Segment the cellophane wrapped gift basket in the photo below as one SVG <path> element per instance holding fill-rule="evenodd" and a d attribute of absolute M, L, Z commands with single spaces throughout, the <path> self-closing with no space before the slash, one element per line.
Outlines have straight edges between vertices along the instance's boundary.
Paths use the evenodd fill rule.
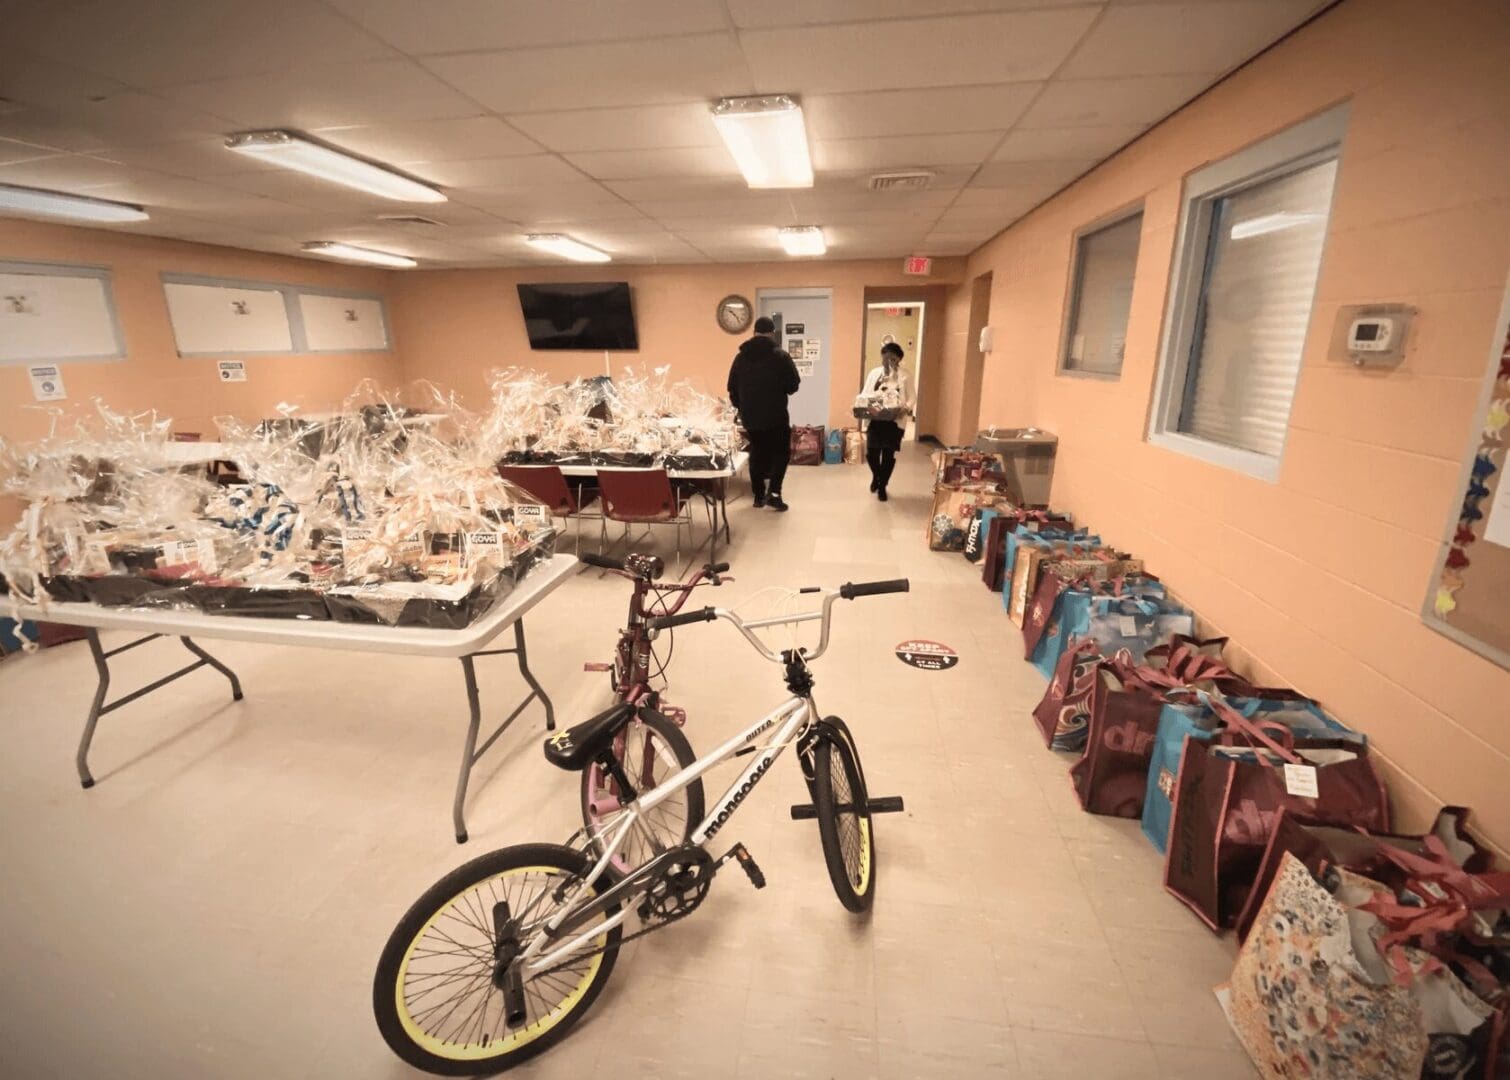
<path fill-rule="evenodd" d="M 188 466 L 167 420 L 152 414 L 125 416 L 100 407 L 97 416 L 27 447 L 0 443 L 0 491 L 23 500 L 23 518 L 0 543 L 0 568 L 6 592 L 16 601 L 42 607 L 54 602 L 87 602 L 111 606 L 194 609 L 208 613 L 451 628 L 466 626 L 508 593 L 532 565 L 553 554 L 556 529 L 544 505 L 498 476 L 492 447 L 500 418 L 473 416 L 436 391 L 421 413 L 385 402 L 372 386 L 363 386 L 334 418 L 309 423 L 292 414 L 271 422 L 220 421 L 222 453 L 235 463 L 240 483 L 218 484 L 200 464 Z"/>
<path fill-rule="evenodd" d="M 602 376 L 555 385 L 539 373 L 511 370 L 496 372 L 491 381 L 493 422 L 487 432 L 500 461 L 511 464 L 591 465 L 601 467 L 646 467 L 656 465 L 679 471 L 713 471 L 726 468 L 735 445 L 735 415 L 728 403 L 702 393 L 684 381 L 673 382 L 666 367 L 641 372 L 630 369 L 612 380 Z"/>

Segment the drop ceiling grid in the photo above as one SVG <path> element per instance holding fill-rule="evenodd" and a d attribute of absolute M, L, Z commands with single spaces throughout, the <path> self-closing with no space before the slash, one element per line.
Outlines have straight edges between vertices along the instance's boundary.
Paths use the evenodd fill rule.
<path fill-rule="evenodd" d="M 6 5 L 9 32 L 0 46 L 0 95 L 22 107 L 0 110 L 0 180 L 145 203 L 154 220 L 122 229 L 219 243 L 232 236 L 293 255 L 303 239 L 345 239 L 413 254 L 432 266 L 535 263 L 519 251 L 518 234 L 530 228 L 594 237 L 624 262 L 770 258 L 769 230 L 783 224 L 831 224 L 831 257 L 971 250 L 1324 6 L 1317 0 L 1096 0 L 645 0 L 630 7 L 615 0 L 453 0 L 444 6 L 417 0 L 184 0 L 135 5 L 84 0 L 13 0 Z M 712 97 L 780 90 L 803 96 L 819 176 L 811 192 L 753 192 L 743 187 L 705 115 Z M 373 200 L 229 156 L 218 144 L 226 131 L 289 126 L 447 187 L 452 202 L 429 209 Z M 939 174 L 926 201 L 865 190 L 868 173 L 914 167 Z M 440 219 L 440 227 L 391 225 L 378 216 L 409 211 Z"/>

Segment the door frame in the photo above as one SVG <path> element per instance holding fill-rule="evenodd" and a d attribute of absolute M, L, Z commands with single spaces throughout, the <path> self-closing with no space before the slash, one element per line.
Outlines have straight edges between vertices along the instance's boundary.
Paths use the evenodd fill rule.
<path fill-rule="evenodd" d="M 914 352 L 912 382 L 914 393 L 914 411 L 911 423 L 907 425 L 905 438 L 911 440 L 918 438 L 918 416 L 922 410 L 923 392 L 921 376 L 921 366 L 925 345 L 927 300 L 923 299 L 910 300 L 866 301 L 864 305 L 866 312 L 862 327 L 862 359 L 860 381 L 857 391 L 863 389 L 865 379 L 868 374 L 865 366 L 868 360 L 867 351 L 869 336 L 869 314 L 872 309 L 883 308 L 914 307 L 919 308 L 917 342 Z"/>
<path fill-rule="evenodd" d="M 824 424 L 826 428 L 831 409 L 832 384 L 834 373 L 835 354 L 833 350 L 834 304 L 834 286 L 805 286 L 801 287 L 757 286 L 755 290 L 755 309 L 757 317 L 762 314 L 765 301 L 770 298 L 790 298 L 796 300 L 822 300 L 828 302 L 828 317 L 827 340 L 821 347 L 826 353 L 826 370 L 830 401 L 824 411 Z M 786 334 L 782 328 L 783 342 Z"/>

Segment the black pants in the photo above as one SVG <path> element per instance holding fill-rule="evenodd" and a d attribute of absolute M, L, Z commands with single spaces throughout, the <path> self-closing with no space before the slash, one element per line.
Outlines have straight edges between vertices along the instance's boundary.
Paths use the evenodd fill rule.
<path fill-rule="evenodd" d="M 750 446 L 749 474 L 754 495 L 757 499 L 772 495 L 780 496 L 790 457 L 791 430 L 789 424 L 776 428 L 748 431 Z"/>
<path fill-rule="evenodd" d="M 896 455 L 902 440 L 902 428 L 892 421 L 874 420 L 867 427 L 866 453 L 867 461 L 877 488 L 884 489 L 887 485 L 895 467 Z"/>

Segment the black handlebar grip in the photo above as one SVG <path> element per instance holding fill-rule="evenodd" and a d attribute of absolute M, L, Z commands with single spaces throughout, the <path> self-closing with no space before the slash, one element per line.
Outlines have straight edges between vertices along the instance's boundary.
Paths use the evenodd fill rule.
<path fill-rule="evenodd" d="M 897 579 L 888 581 L 878 581 L 862 583 L 847 583 L 841 586 L 839 590 L 841 597 L 847 600 L 852 600 L 856 597 L 910 592 L 910 583 L 908 579 Z"/>
<path fill-rule="evenodd" d="M 623 561 L 612 557 L 589 552 L 578 556 L 579 560 L 585 564 L 604 569 L 623 571 L 627 569 Z"/>
<path fill-rule="evenodd" d="M 648 620 L 647 625 L 649 629 L 657 631 L 704 621 L 714 621 L 717 617 L 716 609 L 712 607 L 706 607 L 700 610 L 665 616 L 659 616 Z"/>
<path fill-rule="evenodd" d="M 722 574 L 727 572 L 730 568 L 730 564 L 726 562 L 714 563 L 704 565 L 704 570 L 711 574 Z"/>

